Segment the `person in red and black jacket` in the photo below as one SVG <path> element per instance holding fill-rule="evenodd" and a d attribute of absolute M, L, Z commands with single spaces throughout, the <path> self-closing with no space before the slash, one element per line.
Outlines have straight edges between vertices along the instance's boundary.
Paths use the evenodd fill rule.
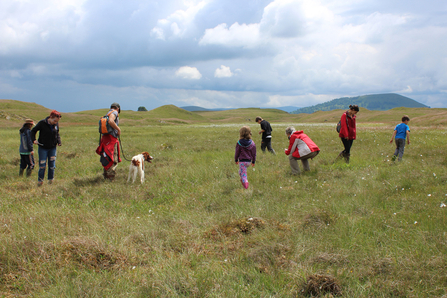
<path fill-rule="evenodd" d="M 306 171 L 310 171 L 310 168 L 308 159 L 312 159 L 318 155 L 320 150 L 316 144 L 302 131 L 296 131 L 294 127 L 291 126 L 286 128 L 286 134 L 289 139 L 289 145 L 287 149 L 285 149 L 285 154 L 289 156 L 289 161 L 292 173 L 292 175 L 300 175 L 300 169 L 297 160 L 301 160 L 305 172 Z"/>
<path fill-rule="evenodd" d="M 337 159 L 343 157 L 347 163 L 349 163 L 350 157 L 350 152 L 353 142 L 356 138 L 356 115 L 359 111 L 358 105 L 350 105 L 349 108 L 341 117 L 340 124 L 341 122 L 341 127 L 339 135 L 344 146 L 344 150 L 338 155 Z"/>

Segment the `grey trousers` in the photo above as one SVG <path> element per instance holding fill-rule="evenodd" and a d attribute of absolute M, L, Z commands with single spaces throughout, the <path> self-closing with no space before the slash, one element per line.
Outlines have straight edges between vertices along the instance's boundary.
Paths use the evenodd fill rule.
<path fill-rule="evenodd" d="M 310 154 L 297 158 L 292 156 L 292 153 L 288 156 L 291 169 L 293 175 L 297 175 L 301 173 L 297 160 L 301 160 L 303 167 L 304 171 L 310 171 L 310 168 L 308 159 L 311 159 L 318 155 L 319 151 L 314 151 L 316 152 L 311 152 Z"/>
<path fill-rule="evenodd" d="M 399 138 L 395 138 L 396 149 L 394 153 L 395 156 L 398 156 L 398 161 L 401 161 L 404 153 L 405 143 L 405 139 Z"/>

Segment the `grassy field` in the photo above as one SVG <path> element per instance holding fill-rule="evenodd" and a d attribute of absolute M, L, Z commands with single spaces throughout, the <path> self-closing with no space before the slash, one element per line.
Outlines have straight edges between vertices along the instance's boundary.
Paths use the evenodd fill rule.
<path fill-rule="evenodd" d="M 273 121 L 273 146 L 279 155 L 261 154 L 259 127 L 252 122 L 220 123 L 208 117 L 208 124 L 173 125 L 145 119 L 127 119 L 123 113 L 122 144 L 126 158 L 146 150 L 156 159 L 146 167 L 146 183 L 126 184 L 129 162 L 122 160 L 115 183 L 104 182 L 98 156 L 94 153 L 98 142 L 97 125 L 62 125 L 61 132 L 63 146 L 59 147 L 55 183 L 38 188 L 36 170 L 31 178 L 19 178 L 18 128 L 1 126 L 2 143 L 0 151 L 0 297 L 333 297 L 447 297 L 447 206 L 446 174 L 447 158 L 445 152 L 447 130 L 441 126 L 436 129 L 423 123 L 411 127 L 411 145 L 407 146 L 402 163 L 389 161 L 395 147 L 389 143 L 394 124 L 358 124 L 358 139 L 353 143 L 351 164 L 333 163 L 342 146 L 332 123 L 302 123 L 299 118 Z M 288 143 L 284 130 L 290 124 L 305 131 L 322 150 L 311 163 L 311 171 L 298 176 L 291 176 L 287 158 L 282 152 Z M 259 152 L 256 167 L 249 173 L 250 189 L 243 189 L 233 159 L 239 128 L 248 123 L 252 127 Z M 82 112 L 83 117 L 90 114 L 94 120 L 96 112 Z"/>

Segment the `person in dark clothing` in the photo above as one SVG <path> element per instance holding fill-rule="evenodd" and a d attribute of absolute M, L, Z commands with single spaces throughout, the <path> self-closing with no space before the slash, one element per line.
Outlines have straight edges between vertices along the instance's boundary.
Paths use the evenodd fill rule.
<path fill-rule="evenodd" d="M 350 152 L 353 142 L 356 138 L 356 115 L 359 111 L 358 105 L 350 105 L 349 110 L 342 114 L 340 122 L 341 126 L 339 136 L 344 146 L 344 150 L 339 154 L 336 160 L 343 157 L 348 164 L 350 160 Z"/>
<path fill-rule="evenodd" d="M 26 119 L 21 129 L 19 130 L 20 134 L 20 146 L 19 150 L 21 158 L 19 176 L 22 176 L 26 168 L 26 175 L 27 177 L 31 176 L 32 171 L 35 165 L 34 158 L 33 142 L 31 136 L 31 129 L 34 125 L 34 121 L 30 119 Z"/>
<path fill-rule="evenodd" d="M 61 140 L 59 132 L 59 121 L 62 116 L 58 111 L 54 110 L 50 113 L 50 116 L 38 122 L 38 123 L 31 131 L 31 136 L 33 143 L 38 145 L 39 163 L 38 182 L 38 186 L 42 186 L 44 178 L 47 164 L 48 160 L 48 181 L 50 185 L 54 179 L 54 175 L 56 164 L 56 150 L 57 146 L 61 146 Z M 39 130 L 39 137 L 36 141 L 36 134 Z"/>
<path fill-rule="evenodd" d="M 234 160 L 235 158 L 235 163 L 239 165 L 239 173 L 242 185 L 246 190 L 249 186 L 247 175 L 247 169 L 250 165 L 255 166 L 256 158 L 256 146 L 251 137 L 252 135 L 251 130 L 248 126 L 244 126 L 239 130 L 240 138 L 236 145 Z"/>
<path fill-rule="evenodd" d="M 272 135 L 271 137 L 272 128 L 269 122 L 263 119 L 261 118 L 263 117 L 258 116 L 257 118 L 256 116 L 256 121 L 259 125 L 260 123 L 261 131 L 259 131 L 259 134 L 262 134 L 261 150 L 265 153 L 265 149 L 267 148 L 269 152 L 275 155 L 276 155 L 276 153 L 272 147 L 271 142 Z"/>

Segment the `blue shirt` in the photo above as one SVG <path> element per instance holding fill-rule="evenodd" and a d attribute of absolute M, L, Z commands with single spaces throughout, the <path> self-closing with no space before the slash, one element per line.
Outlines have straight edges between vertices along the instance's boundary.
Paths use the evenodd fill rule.
<path fill-rule="evenodd" d="M 410 131 L 410 129 L 408 125 L 404 123 L 399 123 L 395 128 L 396 134 L 395 138 L 406 139 L 406 132 L 409 131 Z"/>

